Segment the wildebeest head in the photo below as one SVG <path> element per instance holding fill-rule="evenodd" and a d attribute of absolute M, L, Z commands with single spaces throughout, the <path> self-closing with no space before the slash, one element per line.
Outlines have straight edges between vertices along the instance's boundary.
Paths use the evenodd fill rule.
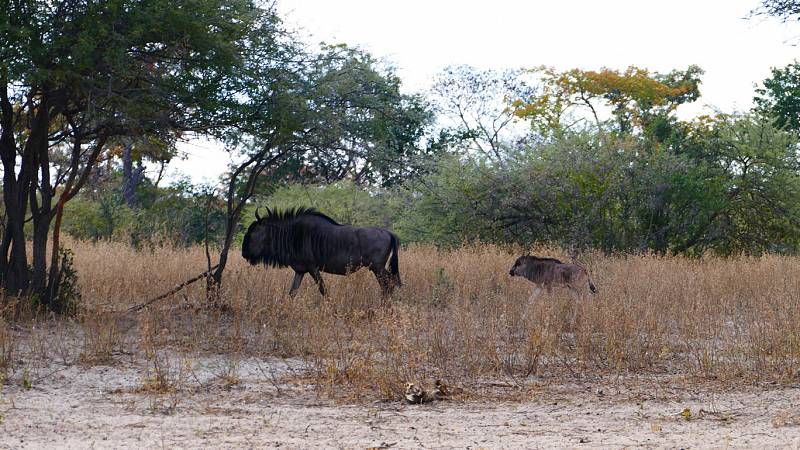
<path fill-rule="evenodd" d="M 258 264 L 261 260 L 261 256 L 266 248 L 266 240 L 268 239 L 267 226 L 262 220 L 256 211 L 256 220 L 249 226 L 242 243 L 242 257 L 252 264 Z"/>
<path fill-rule="evenodd" d="M 312 255 L 324 255 L 336 249 L 332 247 L 333 243 L 323 235 L 314 240 L 310 239 L 309 230 L 313 228 L 319 233 L 321 225 L 338 227 L 340 225 L 328 217 L 311 208 L 301 208 L 281 210 L 271 210 L 267 208 L 265 216 L 261 218 L 256 210 L 256 221 L 249 226 L 242 243 L 242 257 L 252 264 L 264 264 L 276 267 L 283 267 L 292 266 L 294 262 Z"/>

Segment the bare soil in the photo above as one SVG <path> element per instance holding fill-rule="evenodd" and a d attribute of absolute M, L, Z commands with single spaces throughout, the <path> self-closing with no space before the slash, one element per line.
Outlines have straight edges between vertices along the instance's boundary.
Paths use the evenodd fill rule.
<path fill-rule="evenodd" d="M 630 447 L 713 448 L 800 448 L 800 387 L 771 385 L 740 386 L 725 393 L 714 387 L 666 379 L 614 380 L 561 384 L 556 380 L 537 380 L 520 392 L 512 387 L 487 383 L 487 389 L 507 390 L 508 401 L 441 401 L 423 405 L 407 405 L 398 401 L 336 403 L 302 382 L 300 360 L 248 358 L 232 363 L 212 356 L 174 359 L 167 371 L 175 384 L 161 391 L 151 388 L 154 374 L 132 359 L 113 362 L 111 366 L 60 365 L 52 363 L 25 374 L 17 373 L 0 391 L 0 448 L 278 448 L 531 448 L 560 447 L 613 448 Z"/>

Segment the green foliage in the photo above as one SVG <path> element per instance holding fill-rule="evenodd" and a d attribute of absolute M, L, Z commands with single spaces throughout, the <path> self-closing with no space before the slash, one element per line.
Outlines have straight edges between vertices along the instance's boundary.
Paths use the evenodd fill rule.
<path fill-rule="evenodd" d="M 113 135 L 137 131 L 155 136 L 176 125 L 191 127 L 218 121 L 223 114 L 236 114 L 242 101 L 233 94 L 242 91 L 253 67 L 268 63 L 273 58 L 264 59 L 268 52 L 275 52 L 279 21 L 271 10 L 261 8 L 251 0 L 164 0 L 141 2 L 112 0 L 101 2 L 70 1 L 48 2 L 11 2 L 0 16 L 0 59 L 7 81 L 52 98 L 52 102 L 71 102 L 90 115 L 108 113 L 110 117 L 93 117 L 110 120 L 105 130 Z M 88 105 L 108 107 L 105 111 L 94 110 Z"/>
<path fill-rule="evenodd" d="M 364 188 L 347 181 L 326 185 L 291 185 L 278 189 L 260 202 L 268 207 L 313 206 L 346 224 L 386 226 L 397 232 L 403 242 L 425 242 L 448 246 L 474 240 L 502 243 L 555 244 L 568 248 L 597 248 L 609 252 L 650 251 L 699 255 L 706 251 L 724 255 L 767 252 L 795 253 L 800 250 L 800 190 L 795 136 L 772 126 L 769 121 L 753 115 L 719 116 L 676 125 L 665 144 L 658 143 L 646 137 L 588 132 L 563 134 L 560 139 L 516 149 L 501 163 L 490 162 L 481 156 L 441 158 L 429 174 L 394 188 Z"/>
<path fill-rule="evenodd" d="M 400 94 L 401 81 L 392 68 L 379 62 L 366 52 L 344 46 L 328 47 L 312 67 L 309 75 L 312 85 L 305 95 L 310 99 L 313 122 L 317 127 L 312 134 L 306 135 L 303 175 L 319 181 L 332 182 L 348 177 L 358 184 L 377 184 L 385 186 L 397 184 L 417 172 L 419 162 L 429 155 L 431 149 L 422 145 L 423 134 L 433 118 L 426 102 L 421 96 Z"/>
<path fill-rule="evenodd" d="M 116 238 L 121 230 L 133 224 L 134 212 L 121 204 L 118 196 L 107 193 L 94 200 L 78 198 L 69 203 L 62 226 L 65 232 L 77 239 L 98 240 Z"/>
<path fill-rule="evenodd" d="M 443 160 L 437 171 L 419 184 L 419 197 L 396 225 L 415 223 L 428 234 L 413 237 L 440 243 L 455 243 L 472 239 L 496 242 L 535 243 L 555 243 L 566 248 L 592 247 L 610 251 L 654 251 L 699 254 L 708 249 L 721 254 L 799 251 L 800 215 L 795 137 L 753 116 L 721 116 L 712 121 L 690 125 L 673 138 L 669 151 L 652 151 L 650 139 L 589 133 L 569 134 L 554 142 L 520 149 L 504 164 L 491 165 L 469 158 Z"/>
<path fill-rule="evenodd" d="M 771 77 L 764 80 L 762 87 L 757 88 L 754 102 L 761 113 L 773 118 L 777 127 L 800 132 L 800 64 L 796 61 L 783 68 L 772 68 Z"/>
<path fill-rule="evenodd" d="M 259 108 L 250 126 L 226 134 L 229 150 L 245 155 L 252 165 L 245 171 L 237 171 L 237 166 L 231 167 L 231 174 L 239 175 L 233 181 L 240 199 L 251 184 L 245 174 L 256 169 L 260 175 L 256 181 L 259 192 L 267 191 L 282 183 L 333 183 L 346 178 L 360 185 L 393 186 L 421 173 L 427 160 L 442 149 L 433 142 L 428 142 L 425 135 L 433 120 L 433 113 L 422 96 L 400 93 L 401 82 L 392 67 L 372 57 L 369 53 L 342 45 L 324 46 L 319 54 L 302 55 L 309 61 L 301 66 L 284 68 L 287 72 L 280 78 L 273 76 L 268 81 L 276 82 L 276 88 L 262 93 L 263 97 L 254 99 Z M 270 161 L 269 167 L 260 167 L 265 161 Z"/>
<path fill-rule="evenodd" d="M 347 180 L 325 185 L 306 185 L 294 184 L 281 188 L 260 203 L 271 208 L 287 208 L 302 205 L 316 208 L 343 224 L 355 224 L 363 226 L 390 226 L 396 219 L 395 212 L 390 209 L 390 193 L 379 188 L 361 188 L 351 181 Z M 253 211 L 248 215 L 253 218 Z"/>
<path fill-rule="evenodd" d="M 662 74 L 641 69 L 557 72 L 543 67 L 539 86 L 530 86 L 519 70 L 500 73 L 456 66 L 447 70 L 435 83 L 439 106 L 446 109 L 450 121 L 435 138 L 427 133 L 433 116 L 425 98 L 400 94 L 400 81 L 393 69 L 364 52 L 344 46 L 330 46 L 305 61 L 274 66 L 253 59 L 245 63 L 241 88 L 253 95 L 231 116 L 243 119 L 241 126 L 219 136 L 253 162 L 232 171 L 232 199 L 247 204 L 241 222 L 231 227 L 239 232 L 251 221 L 257 205 L 273 208 L 312 206 L 345 224 L 390 227 L 403 241 L 455 245 L 472 240 L 524 244 L 555 244 L 568 248 L 597 248 L 607 252 L 644 252 L 701 254 L 707 251 L 723 254 L 800 251 L 800 188 L 796 131 L 799 127 L 800 65 L 776 71 L 758 92 L 759 114 L 721 115 L 681 123 L 674 113 L 678 106 L 697 100 L 702 70 L 695 66 Z M 160 189 L 145 181 L 137 190 L 137 210 L 127 209 L 117 187 L 99 185 L 70 204 L 64 226 L 75 238 L 127 240 L 138 246 L 168 243 L 181 246 L 204 241 L 207 222 L 211 243 L 219 243 L 226 230 L 228 192 L 213 193 L 184 182 Z M 532 133 L 516 140 L 510 131 L 514 119 L 531 121 Z M 592 113 L 585 127 L 571 122 L 579 110 Z M 298 48 L 286 46 L 278 54 L 309 56 Z M 257 201 L 248 200 L 255 189 Z M 603 109 L 611 114 L 601 119 Z"/>
<path fill-rule="evenodd" d="M 206 221 L 208 225 L 208 239 L 212 246 L 219 244 L 226 219 L 223 202 L 206 189 L 183 182 L 164 189 L 150 188 L 149 201 L 136 211 L 134 221 L 126 231 L 131 243 L 136 246 L 170 245 L 183 246 L 204 243 L 206 236 Z"/>
<path fill-rule="evenodd" d="M 166 245 L 184 246 L 203 243 L 205 239 L 206 214 L 208 215 L 209 239 L 212 245 L 218 244 L 225 221 L 224 208 L 219 198 L 208 195 L 204 189 L 195 187 L 185 181 L 166 188 L 143 187 L 140 193 L 141 206 L 133 211 L 125 204 L 120 192 L 106 188 L 98 196 L 86 195 L 82 196 L 69 203 L 62 226 L 65 232 L 77 239 L 98 240 L 107 239 L 125 241 L 136 247 Z"/>
<path fill-rule="evenodd" d="M 267 122 L 276 122 L 286 137 L 304 129 L 283 125 L 295 118 L 293 107 L 308 99 L 293 92 L 286 79 L 303 79 L 304 49 L 284 30 L 272 4 L 251 0 L 35 1 L 5 1 L 0 10 L 0 153 L 4 172 L 3 188 L 6 236 L 11 236 L 0 253 L 0 284 L 9 292 L 44 292 L 59 270 L 47 267 L 46 247 L 52 219 L 52 204 L 60 209 L 81 190 L 93 168 L 116 152 L 114 146 L 125 145 L 126 196 L 131 206 L 137 205 L 131 191 L 139 183 L 140 167 L 134 172 L 131 165 L 147 153 L 151 159 L 165 161 L 171 157 L 176 138 L 191 132 L 220 138 L 232 129 L 255 129 Z M 77 209 L 90 219 L 78 233 L 96 239 L 112 235 L 125 220 L 114 203 L 101 196 L 97 205 Z M 23 231 L 29 216 L 33 221 L 32 271 L 28 270 L 27 244 Z M 42 295 L 45 307 L 53 299 Z M 268 115 L 265 105 L 277 109 Z"/>
<path fill-rule="evenodd" d="M 493 241 L 493 237 L 479 231 L 487 221 L 482 215 L 483 211 L 475 206 L 482 193 L 483 186 L 480 180 L 485 180 L 483 173 L 487 166 L 482 158 L 475 159 L 471 158 L 463 159 L 453 156 L 440 160 L 435 171 L 428 176 L 410 185 L 405 196 L 405 210 L 395 226 L 406 242 L 411 241 L 431 243 L 447 246 L 459 245 L 466 239 L 480 237 Z M 483 230 L 492 234 L 490 230 Z"/>
<path fill-rule="evenodd" d="M 769 120 L 758 116 L 730 116 L 722 115 L 703 125 L 691 135 L 687 151 L 704 171 L 697 178 L 709 181 L 709 185 L 700 196 L 705 199 L 712 198 L 717 202 L 713 208 L 706 208 L 709 224 L 704 239 L 705 245 L 727 255 L 740 252 L 757 253 L 765 251 L 795 253 L 800 249 L 800 180 L 798 173 L 800 166 L 797 135 L 773 127 Z"/>

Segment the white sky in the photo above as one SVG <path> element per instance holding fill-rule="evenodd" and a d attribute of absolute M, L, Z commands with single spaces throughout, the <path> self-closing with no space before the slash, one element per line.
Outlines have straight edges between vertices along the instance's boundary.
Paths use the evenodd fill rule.
<path fill-rule="evenodd" d="M 280 0 L 279 8 L 290 27 L 299 28 L 312 42 L 343 43 L 361 47 L 394 63 L 408 92 L 427 90 L 433 76 L 447 65 L 463 64 L 496 69 L 549 65 L 563 70 L 572 68 L 595 69 L 606 67 L 621 69 L 634 65 L 661 72 L 696 64 L 706 70 L 701 87 L 702 96 L 695 106 L 685 107 L 682 116 L 698 114 L 706 104 L 727 111 L 750 108 L 755 85 L 768 76 L 770 67 L 783 67 L 799 56 L 800 23 L 785 25 L 774 19 L 745 19 L 749 11 L 758 5 L 759 0 L 560 0 L 554 1 L 516 0 L 394 0 Z M 224 153 L 210 144 L 191 143 L 184 146 L 190 158 L 173 164 L 173 169 L 191 176 L 194 181 L 213 181 L 224 171 L 227 160 Z"/>

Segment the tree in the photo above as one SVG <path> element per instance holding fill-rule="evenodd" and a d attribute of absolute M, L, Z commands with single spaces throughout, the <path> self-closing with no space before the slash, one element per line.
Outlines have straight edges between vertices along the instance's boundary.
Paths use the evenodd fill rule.
<path fill-rule="evenodd" d="M 531 97 L 536 89 L 526 81 L 523 70 L 496 71 L 492 70 L 480 70 L 470 66 L 452 66 L 445 69 L 434 81 L 433 92 L 439 111 L 443 116 L 442 124 L 453 139 L 453 143 L 462 154 L 473 154 L 495 161 L 502 160 L 514 140 L 513 125 L 515 117 L 509 105 L 515 101 Z"/>
<path fill-rule="evenodd" d="M 796 0 L 762 0 L 760 7 L 752 11 L 750 15 L 766 15 L 776 17 L 785 22 L 797 20 L 800 20 L 800 3 Z"/>
<path fill-rule="evenodd" d="M 464 240 L 478 239 L 491 242 L 534 244 L 556 244 L 566 248 L 595 248 L 610 252 L 651 252 L 699 255 L 709 251 L 724 255 L 767 252 L 794 253 L 800 250 L 800 183 L 797 138 L 791 133 L 774 128 L 768 120 L 752 115 L 730 116 L 720 115 L 681 125 L 679 136 L 668 151 L 649 152 L 652 142 L 640 136 L 593 132 L 567 133 L 555 140 L 520 149 L 508 155 L 505 164 L 491 164 L 478 158 L 448 158 L 441 161 L 436 171 L 423 180 L 429 188 L 419 192 L 411 207 L 399 219 L 404 228 L 422 230 L 414 238 L 458 246 Z"/>
<path fill-rule="evenodd" d="M 800 131 L 800 63 L 795 62 L 783 68 L 771 68 L 772 76 L 763 81 L 763 86 L 757 88 L 754 100 L 757 111 L 774 119 L 775 126 L 796 132 Z"/>
<path fill-rule="evenodd" d="M 14 0 L 0 8 L 0 154 L 3 166 L 3 195 L 6 212 L 5 232 L 0 247 L 0 283 L 8 293 L 37 293 L 43 305 L 58 311 L 64 306 L 58 304 L 60 227 L 66 203 L 79 192 L 110 142 L 138 136 L 165 136 L 176 131 L 209 133 L 220 132 L 241 118 L 242 106 L 253 85 L 246 83 L 250 61 L 269 58 L 281 44 L 280 23 L 271 7 L 261 8 L 251 0 L 155 0 L 147 2 L 71 0 L 54 1 Z M 33 222 L 33 269 L 29 272 L 24 227 L 29 211 Z M 52 222 L 53 236 L 49 272 L 46 259 L 48 237 Z M 57 152 L 65 158 L 51 158 Z"/>
<path fill-rule="evenodd" d="M 681 252 L 691 249 L 698 253 L 710 248 L 722 254 L 773 252 L 793 253 L 800 250 L 800 177 L 800 158 L 797 153 L 797 135 L 775 128 L 768 118 L 750 115 L 720 115 L 710 118 L 705 118 L 692 125 L 693 129 L 686 144 L 685 155 L 693 160 L 699 170 L 686 176 L 685 182 L 700 185 L 693 197 L 686 197 L 682 206 L 675 209 L 683 223 L 682 241 L 675 246 L 676 251 Z"/>
<path fill-rule="evenodd" d="M 262 88 L 251 96 L 252 114 L 226 137 L 230 150 L 239 153 L 241 161 L 232 168 L 225 181 L 227 220 L 217 268 L 213 276 L 216 286 L 220 285 L 231 245 L 244 209 L 257 190 L 268 192 L 283 180 L 332 181 L 348 178 L 359 184 L 375 183 L 386 186 L 398 183 L 421 169 L 421 162 L 429 157 L 431 149 L 420 144 L 431 118 L 430 113 L 419 97 L 399 94 L 400 82 L 391 70 L 382 70 L 367 53 L 344 46 L 328 46 L 319 54 L 312 54 L 298 48 L 285 50 L 293 55 L 283 59 L 291 62 L 262 72 L 256 83 Z"/>
<path fill-rule="evenodd" d="M 577 69 L 561 72 L 544 66 L 534 70 L 541 76 L 542 88 L 537 94 L 514 102 L 515 114 L 520 117 L 531 119 L 535 127 L 544 134 L 554 133 L 558 136 L 586 119 L 575 113 L 582 109 L 588 111 L 597 129 L 603 129 L 600 106 L 609 107 L 616 122 L 616 130 L 621 133 L 629 133 L 638 130 L 662 140 L 666 133 L 658 128 L 670 123 L 670 116 L 679 105 L 697 100 L 699 93 L 700 76 L 703 72 L 698 66 L 691 66 L 684 71 L 677 70 L 666 74 L 651 73 L 647 70 L 631 66 L 623 72 L 605 68 L 598 71 L 588 71 Z"/>
<path fill-rule="evenodd" d="M 143 136 L 136 139 L 130 138 L 125 138 L 109 152 L 108 157 L 118 156 L 121 161 L 122 175 L 122 194 L 125 204 L 130 208 L 135 209 L 140 205 L 136 193 L 137 189 L 146 178 L 144 163 L 148 161 L 158 164 L 160 168 L 153 184 L 157 187 L 162 177 L 166 166 L 178 153 L 176 146 L 178 136 L 169 136 L 166 141 L 164 138 Z"/>
<path fill-rule="evenodd" d="M 421 163 L 431 156 L 432 149 L 421 144 L 433 116 L 426 102 L 420 95 L 405 95 L 400 92 L 401 81 L 392 68 L 373 58 L 369 53 L 342 45 L 324 47 L 313 63 L 306 67 L 308 88 L 304 94 L 309 101 L 306 126 L 314 131 L 304 135 L 292 159 L 302 167 L 302 180 L 332 182 L 346 178 L 352 179 L 356 184 L 389 186 L 397 184 L 415 175 L 421 168 Z"/>

